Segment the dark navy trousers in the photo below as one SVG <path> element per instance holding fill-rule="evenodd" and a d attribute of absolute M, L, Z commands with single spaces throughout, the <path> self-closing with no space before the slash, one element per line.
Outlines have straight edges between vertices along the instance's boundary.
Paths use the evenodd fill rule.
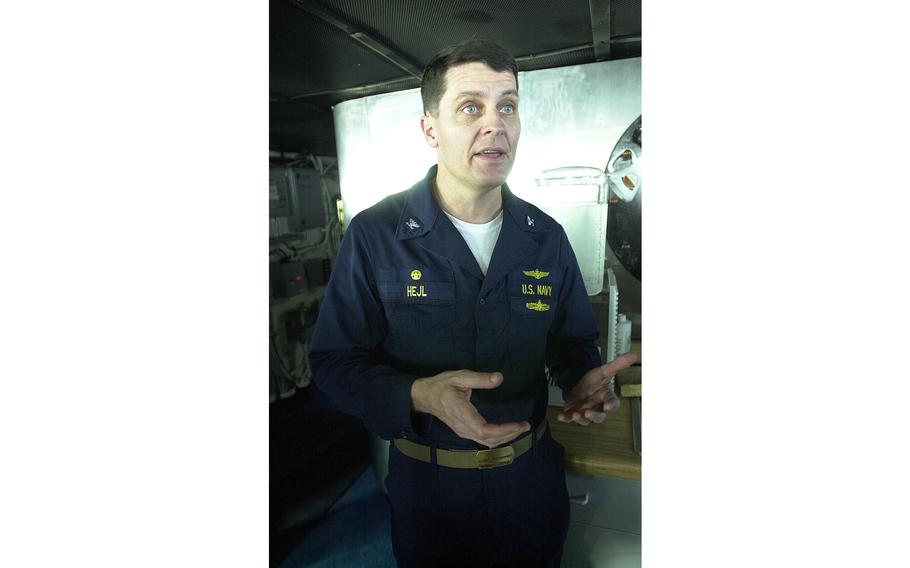
<path fill-rule="evenodd" d="M 390 448 L 387 484 L 391 504 L 393 548 L 399 566 L 408 568 L 441 567 L 476 568 L 489 567 L 558 567 L 569 523 L 569 504 L 566 486 L 564 448 L 552 439 L 548 428 L 542 438 L 510 465 L 486 470 L 450 468 L 416 460 L 404 455 L 392 444 Z"/>

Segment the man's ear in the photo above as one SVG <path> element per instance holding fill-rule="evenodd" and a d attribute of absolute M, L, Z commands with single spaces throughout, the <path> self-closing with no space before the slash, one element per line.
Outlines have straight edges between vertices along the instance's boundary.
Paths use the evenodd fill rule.
<path fill-rule="evenodd" d="M 426 142 L 430 147 L 437 148 L 438 144 L 435 133 L 435 120 L 428 112 L 420 118 L 420 125 Z"/>

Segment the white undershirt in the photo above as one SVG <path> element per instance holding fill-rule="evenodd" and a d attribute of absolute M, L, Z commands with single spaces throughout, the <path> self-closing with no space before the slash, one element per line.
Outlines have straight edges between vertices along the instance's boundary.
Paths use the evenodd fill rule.
<path fill-rule="evenodd" d="M 464 239 L 475 258 L 483 274 L 485 275 L 496 243 L 501 229 L 503 216 L 502 211 L 490 222 L 479 224 L 469 223 L 456 218 L 444 211 Z"/>

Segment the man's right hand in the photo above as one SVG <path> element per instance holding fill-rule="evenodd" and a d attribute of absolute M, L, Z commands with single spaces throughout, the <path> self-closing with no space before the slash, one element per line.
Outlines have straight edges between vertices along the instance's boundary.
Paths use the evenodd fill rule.
<path fill-rule="evenodd" d="M 458 371 L 447 371 L 431 377 L 418 379 L 412 384 L 411 395 L 414 410 L 431 414 L 444 422 L 459 436 L 492 448 L 512 440 L 531 428 L 527 421 L 502 424 L 488 424 L 469 400 L 473 389 L 494 389 L 502 383 L 503 377 L 501 373 L 482 373 L 466 370 Z"/>

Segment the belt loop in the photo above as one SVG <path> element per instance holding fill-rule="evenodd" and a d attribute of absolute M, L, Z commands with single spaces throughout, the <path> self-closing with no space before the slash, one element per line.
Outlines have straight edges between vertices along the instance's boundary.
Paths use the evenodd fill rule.
<path fill-rule="evenodd" d="M 430 446 L 429 444 L 430 450 L 430 463 L 434 468 L 438 468 L 437 460 L 438 456 L 437 450 L 438 446 L 435 441 L 431 441 Z"/>
<path fill-rule="evenodd" d="M 540 434 L 540 437 L 538 437 L 538 431 L 547 420 L 545 415 L 542 422 L 538 423 L 538 425 L 531 430 L 530 434 L 532 438 L 532 450 L 537 457 L 538 451 L 538 446 L 540 441 L 546 433 L 545 431 Z"/>

